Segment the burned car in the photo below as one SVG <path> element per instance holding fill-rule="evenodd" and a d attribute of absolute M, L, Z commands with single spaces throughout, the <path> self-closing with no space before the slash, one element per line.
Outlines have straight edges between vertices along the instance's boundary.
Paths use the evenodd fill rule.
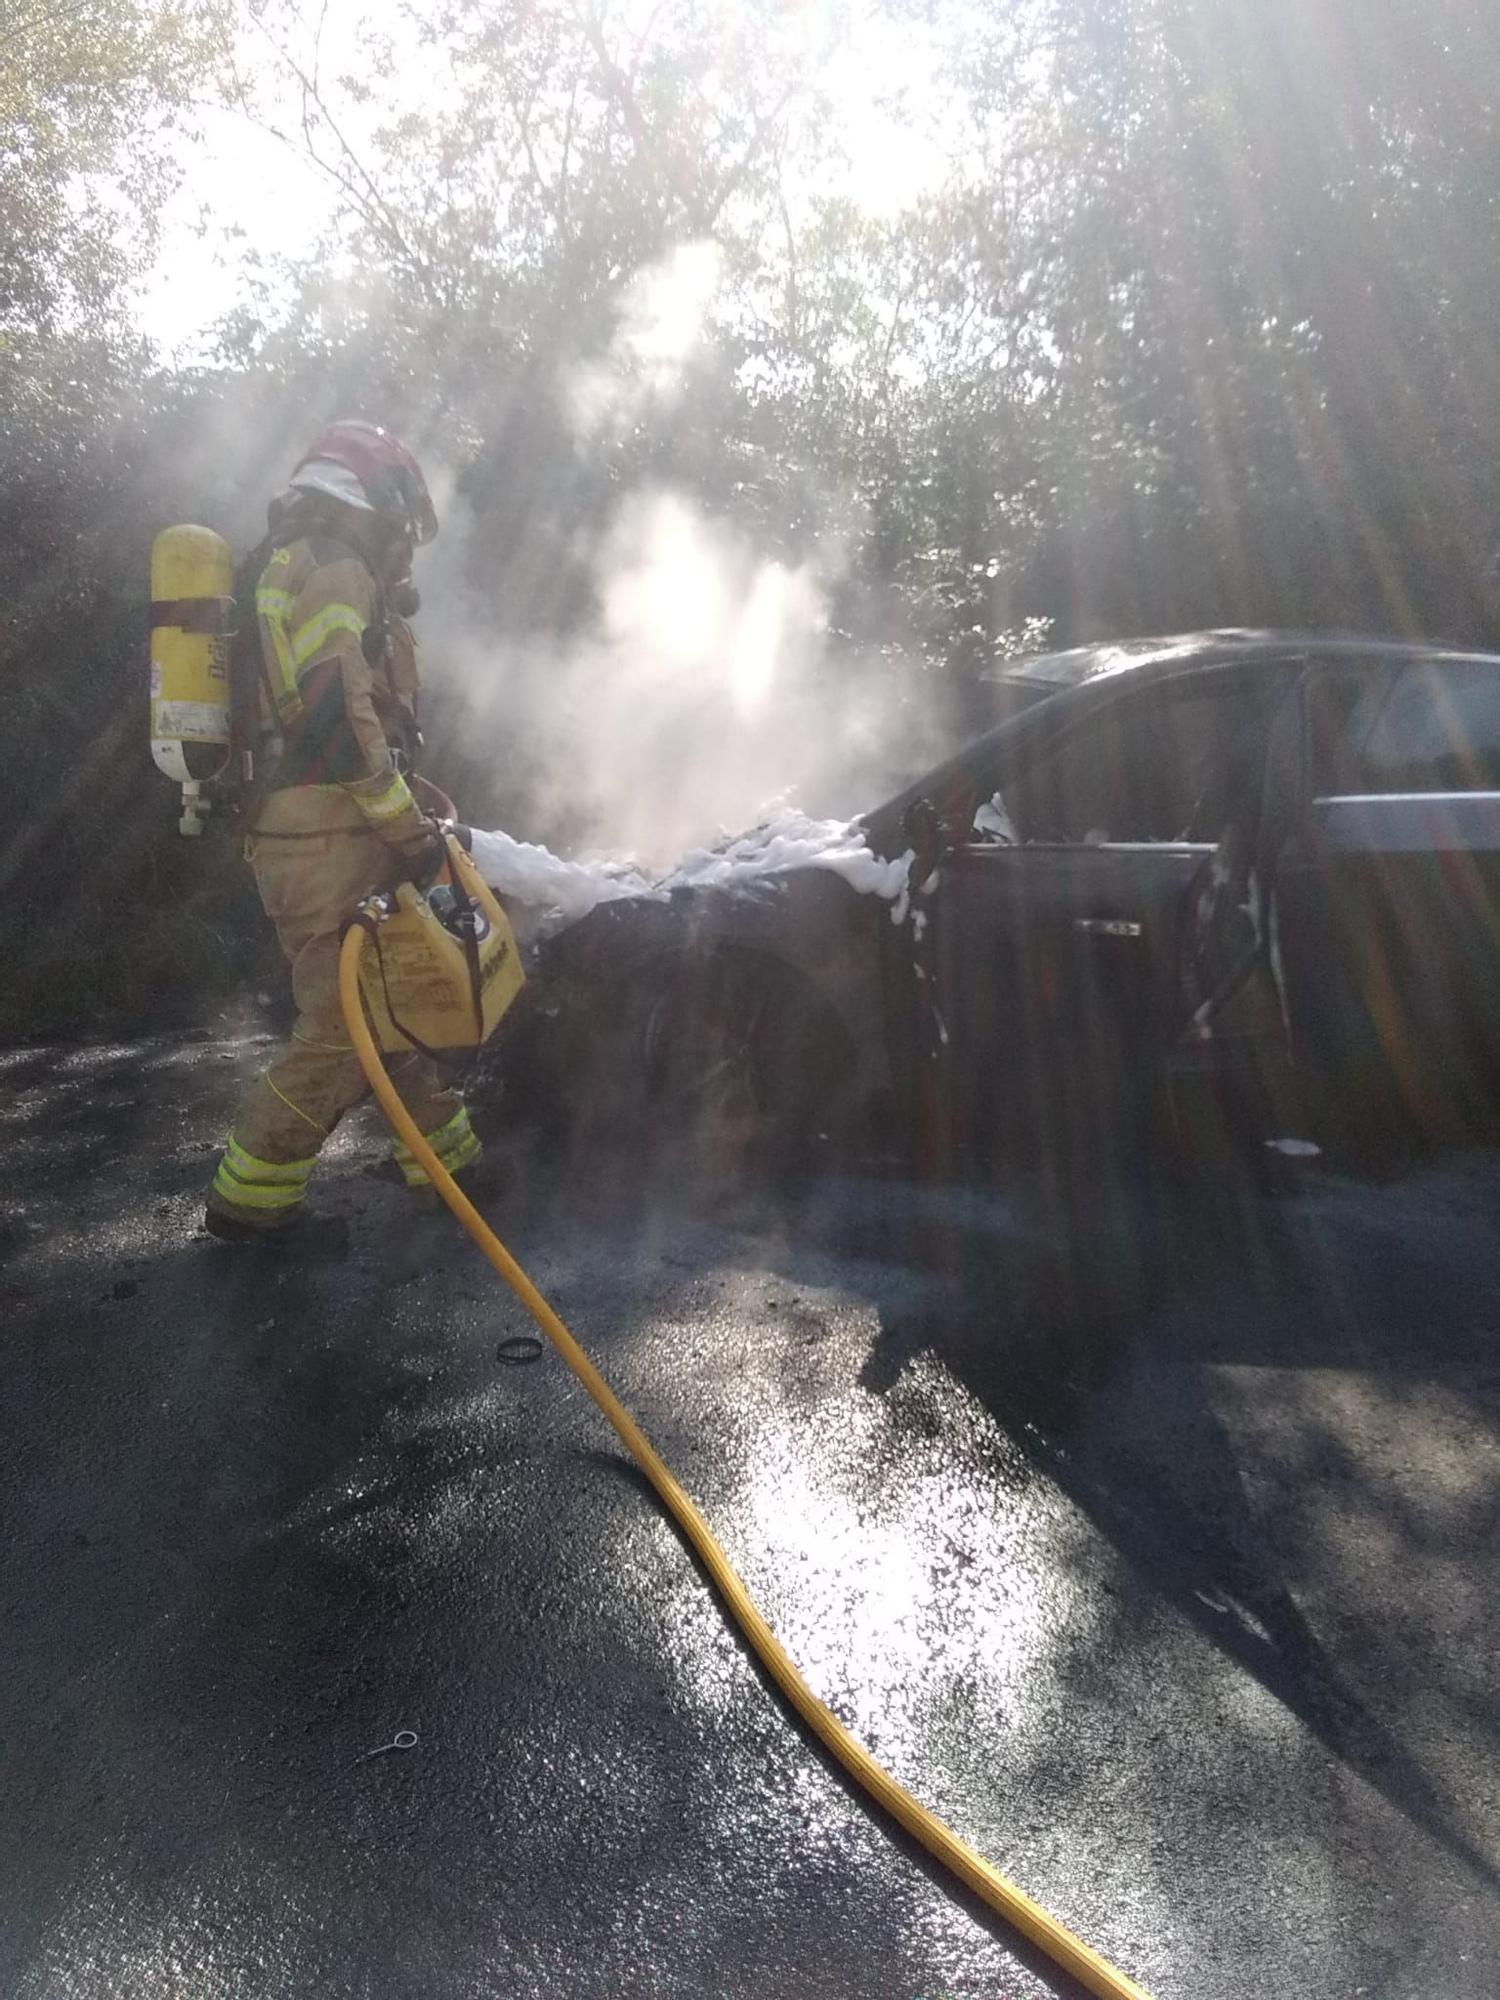
<path fill-rule="evenodd" d="M 506 1066 L 540 1114 L 579 1143 L 652 1130 L 736 1155 L 788 1160 L 820 1145 L 858 1144 L 938 1170 L 975 1170 L 1024 1152 L 1068 1172 L 1120 1146 L 1256 1145 L 1283 1136 L 1355 1152 L 1494 1124 L 1500 1078 L 1500 658 L 1380 640 L 1232 632 L 1083 648 L 1013 664 L 995 684 L 998 724 L 855 824 L 870 866 L 894 871 L 873 895 L 849 867 L 795 865 L 604 905 L 546 947 Z"/>

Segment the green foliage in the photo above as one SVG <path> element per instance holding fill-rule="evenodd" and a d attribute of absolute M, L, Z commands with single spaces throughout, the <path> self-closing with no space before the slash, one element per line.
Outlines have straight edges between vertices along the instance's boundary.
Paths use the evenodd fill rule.
<path fill-rule="evenodd" d="M 0 25 L 0 342 L 62 326 L 100 330 L 115 323 L 120 293 L 151 244 L 155 214 L 172 177 L 168 145 L 177 119 L 209 59 L 216 24 L 213 0 L 68 0 L 17 0 Z"/>

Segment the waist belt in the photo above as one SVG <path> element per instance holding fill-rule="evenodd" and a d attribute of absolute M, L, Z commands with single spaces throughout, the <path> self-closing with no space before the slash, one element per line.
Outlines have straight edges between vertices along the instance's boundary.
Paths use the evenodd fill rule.
<path fill-rule="evenodd" d="M 378 838 L 372 827 L 352 823 L 318 829 L 287 831 L 253 828 L 247 837 L 256 841 L 267 840 L 296 841 L 318 839 L 347 834 Z"/>

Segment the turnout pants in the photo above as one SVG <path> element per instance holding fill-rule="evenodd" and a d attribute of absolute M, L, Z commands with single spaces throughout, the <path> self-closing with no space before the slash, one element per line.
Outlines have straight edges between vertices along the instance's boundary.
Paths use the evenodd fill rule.
<path fill-rule="evenodd" d="M 390 887 L 395 873 L 388 848 L 352 816 L 358 811 L 338 787 L 297 787 L 271 795 L 245 848 L 262 900 L 291 966 L 297 1015 L 290 1041 L 243 1096 L 207 1197 L 210 1207 L 241 1222 L 270 1229 L 288 1220 L 302 1200 L 320 1149 L 343 1115 L 365 1095 L 367 1084 L 344 1027 L 336 986 L 341 927 L 363 897 Z M 429 1059 L 415 1053 L 390 1059 L 391 1076 L 418 1125 L 450 1172 L 472 1165 L 482 1152 L 460 1095 Z M 393 1141 L 393 1154 L 409 1187 L 425 1187 L 428 1177 L 402 1144 Z"/>

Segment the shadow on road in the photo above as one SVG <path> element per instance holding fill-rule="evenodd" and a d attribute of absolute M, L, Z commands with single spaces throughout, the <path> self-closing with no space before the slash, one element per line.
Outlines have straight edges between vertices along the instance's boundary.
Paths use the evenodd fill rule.
<path fill-rule="evenodd" d="M 1411 1456 L 1424 1450 L 1414 1395 L 1459 1371 L 1455 1447 L 1490 1461 L 1500 1429 L 1500 1357 L 1491 1302 L 1500 1292 L 1500 1163 L 1478 1154 L 1380 1188 L 1315 1175 L 1277 1199 L 1252 1189 L 1108 1188 L 1097 1212 L 1064 1228 L 1018 1189 L 814 1188 L 786 1219 L 787 1253 L 824 1252 L 917 1263 L 950 1281 L 943 1303 L 882 1315 L 882 1334 L 861 1376 L 866 1387 L 886 1395 L 921 1357 L 934 1357 L 990 1411 L 1005 1433 L 1089 1519 L 1140 1580 L 1281 1704 L 1331 1753 L 1492 1890 L 1500 1872 L 1403 1726 L 1443 1691 L 1474 1733 L 1494 1738 L 1494 1707 L 1465 1695 L 1468 1662 L 1450 1656 L 1400 1600 L 1314 1623 L 1301 1599 L 1326 1597 L 1327 1563 L 1393 1547 L 1417 1567 L 1494 1545 L 1500 1502 L 1483 1477 L 1465 1476 L 1450 1499 L 1451 1465 L 1428 1460 L 1432 1491 L 1421 1506 L 1360 1453 L 1358 1416 L 1323 1393 L 1329 1377 L 1375 1380 L 1396 1435 L 1412 1422 Z M 1242 1424 L 1225 1381 L 1273 1382 L 1276 1423 Z M 1471 1568 L 1465 1615 L 1482 1624 L 1481 1587 Z M 1319 1509 L 1337 1514 L 1332 1538 Z"/>

